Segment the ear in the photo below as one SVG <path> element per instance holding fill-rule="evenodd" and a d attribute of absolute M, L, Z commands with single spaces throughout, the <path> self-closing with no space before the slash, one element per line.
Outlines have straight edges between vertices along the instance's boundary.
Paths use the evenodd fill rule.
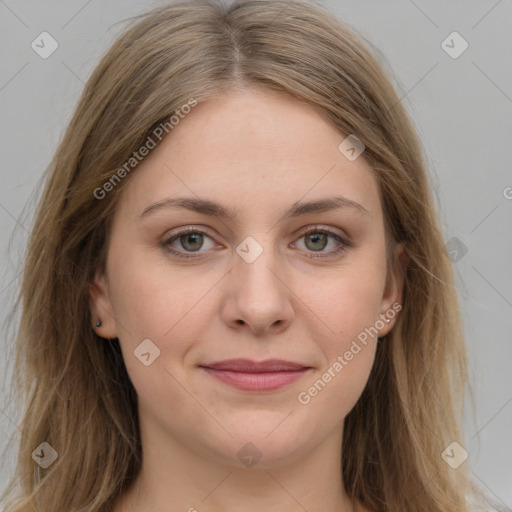
<path fill-rule="evenodd" d="M 383 337 L 389 333 L 395 324 L 398 313 L 402 308 L 402 303 L 403 289 L 409 258 L 406 253 L 405 248 L 403 243 L 398 243 L 395 247 L 391 266 L 388 270 L 384 292 L 382 297 L 380 318 L 385 325 L 382 329 L 379 329 L 379 337 Z M 389 318 L 389 322 L 385 321 Z"/>
<path fill-rule="evenodd" d="M 108 293 L 107 279 L 103 273 L 97 272 L 93 282 L 90 286 L 90 306 L 92 326 L 96 333 L 101 337 L 110 339 L 117 338 L 117 329 L 112 306 Z M 97 320 L 101 321 L 101 326 L 96 326 Z"/>

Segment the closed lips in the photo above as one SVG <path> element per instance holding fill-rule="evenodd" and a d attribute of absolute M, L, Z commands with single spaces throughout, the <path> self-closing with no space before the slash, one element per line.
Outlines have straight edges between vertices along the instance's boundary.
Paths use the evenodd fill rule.
<path fill-rule="evenodd" d="M 223 370 L 244 373 L 269 373 L 274 372 L 297 371 L 309 368 L 308 366 L 305 366 L 298 363 L 280 360 L 270 360 L 259 362 L 241 359 L 236 359 L 206 364 L 200 366 L 217 370 Z"/>

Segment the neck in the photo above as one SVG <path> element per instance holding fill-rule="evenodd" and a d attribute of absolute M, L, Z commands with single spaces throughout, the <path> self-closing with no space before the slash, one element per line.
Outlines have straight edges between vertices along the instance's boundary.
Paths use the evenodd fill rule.
<path fill-rule="evenodd" d="M 192 512 L 215 512 L 239 510 L 242 503 L 244 512 L 295 512 L 299 510 L 331 512 L 352 512 L 356 510 L 343 489 L 341 474 L 341 446 L 342 428 L 335 429 L 321 444 L 288 460 L 265 465 L 258 463 L 248 468 L 204 455 L 201 448 L 192 451 L 154 426 L 150 429 L 141 428 L 142 447 L 145 447 L 141 471 L 131 487 L 117 502 L 114 512 L 142 512 L 148 510 L 155 512 L 171 512 L 175 511 Z M 151 430 L 151 441 L 144 435 Z"/>

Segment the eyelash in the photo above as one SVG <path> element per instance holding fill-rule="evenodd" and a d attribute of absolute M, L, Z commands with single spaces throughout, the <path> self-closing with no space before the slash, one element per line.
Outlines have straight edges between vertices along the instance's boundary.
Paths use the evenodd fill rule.
<path fill-rule="evenodd" d="M 311 234 L 324 234 L 332 236 L 336 241 L 340 243 L 339 247 L 326 253 L 317 253 L 313 252 L 309 258 L 313 259 L 334 257 L 346 251 L 352 245 L 335 233 L 326 229 L 314 227 L 308 230 L 301 235 L 299 239 Z M 179 258 L 188 259 L 201 257 L 201 251 L 196 251 L 196 253 L 191 253 L 187 254 L 170 247 L 170 244 L 176 240 L 188 234 L 198 234 L 205 235 L 211 238 L 207 232 L 198 229 L 190 228 L 184 228 L 169 238 L 167 238 L 161 242 L 161 246 L 167 251 Z M 325 256 L 316 254 L 328 254 Z"/>

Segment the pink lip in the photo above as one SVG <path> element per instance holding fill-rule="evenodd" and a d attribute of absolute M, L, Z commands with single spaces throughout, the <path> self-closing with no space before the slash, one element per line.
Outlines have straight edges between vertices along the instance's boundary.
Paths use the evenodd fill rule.
<path fill-rule="evenodd" d="M 244 359 L 234 359 L 200 366 L 209 374 L 227 384 L 244 391 L 271 391 L 279 389 L 303 376 L 310 368 L 296 363 L 280 360 L 270 360 L 259 362 L 252 361 Z"/>

